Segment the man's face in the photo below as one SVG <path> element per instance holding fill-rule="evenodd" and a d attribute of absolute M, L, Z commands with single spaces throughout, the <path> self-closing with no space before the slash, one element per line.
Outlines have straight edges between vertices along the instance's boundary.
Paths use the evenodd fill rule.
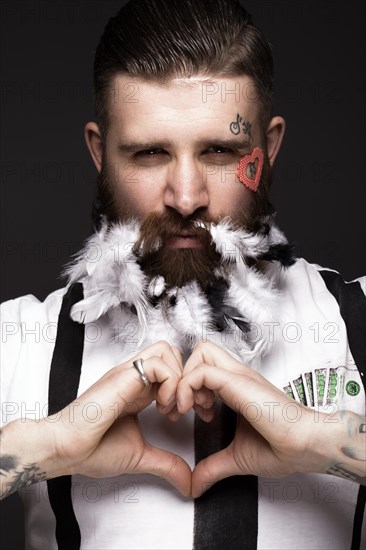
<path fill-rule="evenodd" d="M 262 146 L 260 133 L 258 103 L 252 99 L 253 84 L 249 76 L 208 81 L 200 77 L 173 80 L 166 86 L 118 75 L 114 81 L 112 98 L 109 105 L 109 126 L 103 149 L 99 182 L 106 190 L 110 203 L 107 213 L 112 221 L 136 217 L 143 223 L 142 232 L 150 244 L 144 252 L 149 261 L 144 263 L 152 276 L 163 270 L 171 284 L 181 284 L 199 275 L 191 275 L 199 264 L 207 267 L 199 276 L 200 280 L 210 275 L 219 258 L 210 247 L 207 240 L 193 228 L 192 220 L 218 221 L 227 215 L 240 225 L 249 226 L 258 212 L 258 196 L 239 181 L 236 175 L 237 162 L 257 146 Z M 163 242 L 158 261 L 152 255 L 157 239 Z"/>
<path fill-rule="evenodd" d="M 253 193 L 238 181 L 235 175 L 236 165 L 241 156 L 249 152 L 260 143 L 257 102 L 247 100 L 253 87 L 250 77 L 231 78 L 209 83 L 200 78 L 175 80 L 166 86 L 146 82 L 126 76 L 115 77 L 112 98 L 109 105 L 110 120 L 105 145 L 104 167 L 114 195 L 118 213 L 123 216 L 126 210 L 142 220 L 153 212 L 162 214 L 169 210 L 174 210 L 185 218 L 191 216 L 198 210 L 215 218 L 227 215 L 237 215 L 248 209 L 253 199 Z M 236 124 L 238 113 L 247 125 L 242 124 L 238 131 Z M 236 88 L 240 93 L 229 93 Z"/>

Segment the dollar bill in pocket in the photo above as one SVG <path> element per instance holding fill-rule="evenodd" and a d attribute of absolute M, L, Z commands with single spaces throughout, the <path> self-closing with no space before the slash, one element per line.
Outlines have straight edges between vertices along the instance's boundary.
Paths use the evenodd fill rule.
<path fill-rule="evenodd" d="M 326 392 L 326 388 L 328 380 L 328 368 L 318 368 L 313 371 L 313 378 L 314 400 L 314 406 L 319 407 L 323 407 L 325 402 Z"/>

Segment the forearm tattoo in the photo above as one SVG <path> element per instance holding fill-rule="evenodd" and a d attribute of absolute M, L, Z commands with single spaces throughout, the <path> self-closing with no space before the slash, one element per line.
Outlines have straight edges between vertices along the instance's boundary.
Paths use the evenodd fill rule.
<path fill-rule="evenodd" d="M 345 458 L 349 458 L 358 463 L 351 465 L 348 461 L 347 463 L 339 462 L 330 464 L 327 473 L 353 481 L 362 485 L 366 485 L 366 478 L 365 474 L 366 464 L 366 423 L 361 423 L 355 431 L 358 436 L 353 437 L 354 445 L 345 446 L 340 449 Z M 348 420 L 348 428 L 351 432 L 351 427 L 354 422 L 354 418 Z"/>
<path fill-rule="evenodd" d="M 356 472 L 351 470 L 347 464 L 339 463 L 332 466 L 328 469 L 326 473 L 330 474 L 350 480 L 358 483 L 362 485 L 366 485 L 366 476 L 363 476 Z"/>
<path fill-rule="evenodd" d="M 238 113 L 236 121 L 231 122 L 230 125 L 230 131 L 235 135 L 239 135 L 242 130 L 245 135 L 248 135 L 251 139 L 252 137 L 252 124 L 248 121 L 244 120 Z"/>
<path fill-rule="evenodd" d="M 21 462 L 16 456 L 8 455 L 2 455 L 0 458 L 0 472 L 2 489 L 1 494 L 1 499 L 20 489 L 25 486 L 31 485 L 38 482 L 46 479 L 46 473 L 41 471 L 39 467 L 35 463 L 24 465 Z"/>

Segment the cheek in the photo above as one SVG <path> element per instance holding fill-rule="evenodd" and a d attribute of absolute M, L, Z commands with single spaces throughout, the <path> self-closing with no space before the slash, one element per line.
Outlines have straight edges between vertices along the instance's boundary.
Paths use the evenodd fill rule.
<path fill-rule="evenodd" d="M 220 167 L 219 173 L 214 176 L 211 176 L 207 183 L 210 197 L 210 210 L 215 213 L 226 214 L 242 211 L 243 207 L 248 208 L 251 204 L 253 200 L 253 192 L 242 184 L 236 176 L 236 168 L 237 164 L 236 164 L 229 167 L 225 166 Z"/>
<path fill-rule="evenodd" d="M 158 182 L 160 178 L 150 170 L 147 175 L 146 171 L 131 162 L 123 162 L 119 161 L 111 164 L 108 170 L 109 178 L 117 204 L 121 210 L 128 208 L 129 210 L 138 214 L 144 214 L 156 209 L 161 195 L 161 186 Z"/>

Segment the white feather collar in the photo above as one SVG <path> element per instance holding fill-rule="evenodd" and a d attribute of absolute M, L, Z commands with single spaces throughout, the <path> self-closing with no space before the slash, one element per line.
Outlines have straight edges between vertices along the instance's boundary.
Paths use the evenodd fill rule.
<path fill-rule="evenodd" d="M 139 236 L 140 222 L 118 223 L 110 227 L 105 221 L 100 230 L 87 240 L 83 249 L 77 254 L 75 259 L 64 271 L 69 283 L 82 282 L 84 290 L 84 299 L 74 305 L 71 311 L 71 318 L 80 323 L 92 322 L 105 315 L 115 327 L 128 307 L 136 312 L 139 342 L 135 352 L 163 338 L 183 352 L 190 348 L 198 341 L 206 338 L 223 346 L 241 360 L 253 366 L 253 361 L 268 352 L 270 345 L 267 331 L 259 329 L 266 323 L 274 322 L 279 296 L 278 291 L 274 288 L 272 279 L 253 267 L 248 267 L 245 258 L 273 260 L 278 257 L 278 252 L 271 257 L 272 250 L 285 249 L 289 255 L 289 246 L 284 235 L 273 223 L 273 218 L 266 218 L 267 230 L 255 235 L 244 230 L 232 230 L 228 218 L 217 224 L 196 223 L 209 231 L 216 248 L 222 255 L 223 261 L 231 263 L 227 279 L 228 287 L 225 296 L 225 307 L 235 310 L 238 317 L 249 323 L 251 330 L 244 332 L 229 317 L 226 330 L 220 331 L 214 327 L 212 305 L 196 282 L 168 291 L 175 295 L 175 305 L 164 311 L 161 305 L 153 306 L 149 298 L 161 296 L 165 286 L 163 276 L 149 281 L 141 269 L 132 248 Z M 286 265 L 293 263 L 293 259 L 287 256 Z"/>

